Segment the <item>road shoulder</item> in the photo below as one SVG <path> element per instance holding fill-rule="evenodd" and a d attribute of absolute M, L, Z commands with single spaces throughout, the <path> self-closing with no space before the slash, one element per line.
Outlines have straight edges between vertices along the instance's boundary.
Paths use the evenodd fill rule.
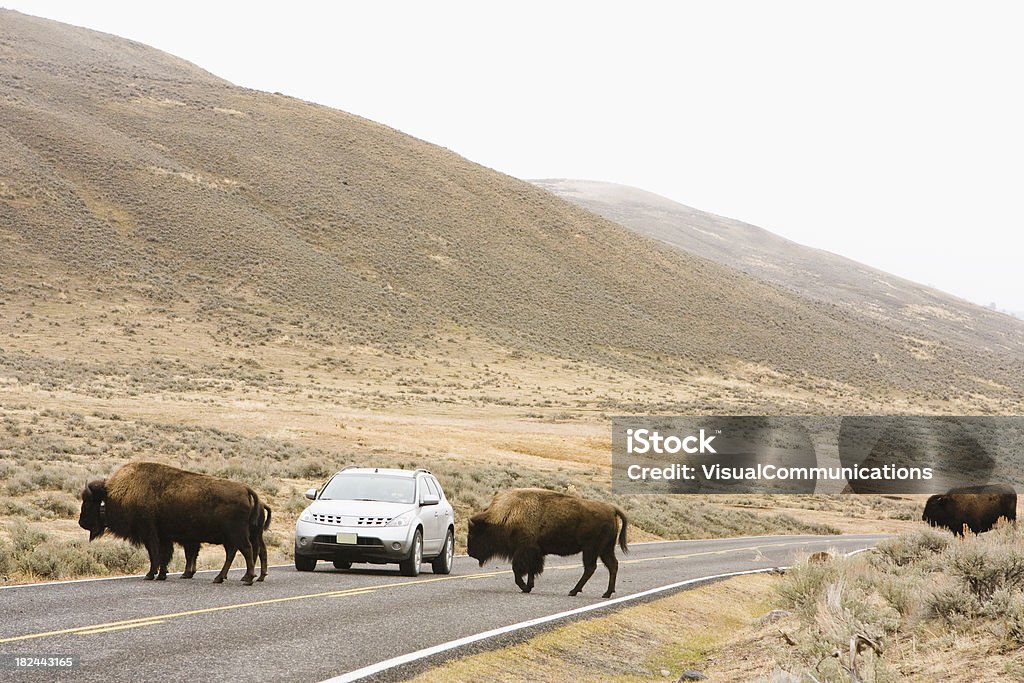
<path fill-rule="evenodd" d="M 412 680 L 422 683 L 436 680 L 463 681 L 576 680 L 648 681 L 654 678 L 675 681 L 683 671 L 697 669 L 714 679 L 715 655 L 740 637 L 743 629 L 769 611 L 773 584 L 778 578 L 767 573 L 738 577 L 702 586 L 622 610 L 608 616 L 580 621 L 545 632 L 517 645 L 461 657 L 424 672 Z"/>

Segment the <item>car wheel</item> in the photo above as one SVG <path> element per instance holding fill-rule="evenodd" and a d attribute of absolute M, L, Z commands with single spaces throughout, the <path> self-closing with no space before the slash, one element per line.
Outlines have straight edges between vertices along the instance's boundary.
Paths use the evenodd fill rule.
<path fill-rule="evenodd" d="M 351 568 L 353 562 L 334 560 L 333 565 L 336 569 L 343 570 L 347 570 Z"/>
<path fill-rule="evenodd" d="M 453 566 L 454 552 L 454 544 L 452 531 L 448 530 L 441 554 L 432 561 L 433 574 L 450 574 Z"/>
<path fill-rule="evenodd" d="M 401 574 L 405 576 L 413 577 L 418 576 L 422 562 L 422 532 L 418 529 L 415 533 L 409 558 L 399 563 Z"/>
<path fill-rule="evenodd" d="M 298 555 L 295 555 L 294 560 L 294 564 L 297 571 L 309 572 L 314 571 L 317 563 L 316 558 L 309 558 Z"/>

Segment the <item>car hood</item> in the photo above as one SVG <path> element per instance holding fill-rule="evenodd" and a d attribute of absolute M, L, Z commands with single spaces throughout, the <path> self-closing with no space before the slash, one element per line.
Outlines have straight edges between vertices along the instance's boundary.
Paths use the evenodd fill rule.
<path fill-rule="evenodd" d="M 312 514 L 338 516 L 345 518 L 344 523 L 349 524 L 356 524 L 355 520 L 361 517 L 375 517 L 392 518 L 417 507 L 413 504 L 376 501 L 330 500 L 316 500 L 307 508 Z M 349 518 L 353 518 L 350 522 Z"/>

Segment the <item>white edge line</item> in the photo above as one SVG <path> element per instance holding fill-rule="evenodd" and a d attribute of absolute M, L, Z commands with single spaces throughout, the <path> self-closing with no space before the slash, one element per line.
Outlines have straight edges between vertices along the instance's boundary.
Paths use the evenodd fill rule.
<path fill-rule="evenodd" d="M 689 543 L 750 540 L 770 538 L 789 539 L 806 538 L 816 540 L 827 538 L 841 538 L 849 540 L 856 540 L 860 537 L 871 537 L 884 536 L 888 534 L 844 534 L 827 536 L 808 534 L 784 535 L 766 535 L 714 538 L 688 539 L 671 539 L 630 543 L 630 547 L 634 546 L 675 543 Z M 24 588 L 53 586 L 73 584 L 143 578 L 144 574 L 100 577 L 41 582 L 0 586 L 0 591 Z M 268 565 L 268 569 L 289 568 L 294 564 Z M 197 570 L 196 574 L 218 572 L 218 569 Z M 229 571 L 241 571 L 243 567 L 236 567 Z M 468 555 L 459 554 L 454 557 L 468 557 Z"/>
<path fill-rule="evenodd" d="M 775 572 L 789 569 L 790 565 L 718 574 L 690 579 L 650 589 L 626 596 L 606 600 L 563 612 L 545 616 L 475 634 L 379 662 L 327 679 L 321 683 L 349 683 L 406 664 L 470 644 L 509 633 L 603 608 L 639 599 L 644 597 L 694 584 L 747 575 Z M 865 548 L 848 553 L 847 556 L 872 549 Z"/>

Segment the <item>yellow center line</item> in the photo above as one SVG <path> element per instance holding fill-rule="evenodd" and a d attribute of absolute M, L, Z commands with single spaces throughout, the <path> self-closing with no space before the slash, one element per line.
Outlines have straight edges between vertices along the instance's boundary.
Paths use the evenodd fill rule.
<path fill-rule="evenodd" d="M 90 630 L 82 631 L 77 632 L 80 635 L 89 635 L 140 627 L 156 625 L 164 623 L 164 620 L 154 620 L 149 621 L 105 628 L 94 628 Z"/>
<path fill-rule="evenodd" d="M 356 589 L 343 593 L 337 595 L 332 597 L 346 597 L 358 595 L 362 595 L 376 592 L 378 588 L 366 588 L 362 589 Z"/>
<path fill-rule="evenodd" d="M 386 588 L 391 588 L 414 584 L 422 584 L 448 580 L 455 580 L 465 578 L 461 576 L 443 576 L 424 579 L 384 584 L 357 588 L 298 595 L 184 611 L 173 613 L 57 630 L 0 639 L 0 644 L 68 634 L 81 634 L 95 629 L 143 623 L 159 619 L 164 620 L 236 609 L 310 599 L 334 597 L 343 597 L 349 594 Z M 510 569 L 484 574 L 488 576 L 510 573 Z"/>
<path fill-rule="evenodd" d="M 512 570 L 497 570 L 467 575 L 450 575 L 407 581 L 393 582 L 369 586 L 253 601 L 137 618 L 22 635 L 0 639 L 0 644 L 70 634 L 83 635 L 148 625 L 171 619 L 302 600 L 360 595 L 381 589 L 454 580 L 471 580 L 511 574 Z M 626 560 L 620 560 L 620 564 L 631 564 L 757 550 L 761 548 L 806 544 L 807 540 L 763 544 L 718 550 Z M 566 569 L 579 568 L 580 564 L 556 565 L 550 569 Z"/>

